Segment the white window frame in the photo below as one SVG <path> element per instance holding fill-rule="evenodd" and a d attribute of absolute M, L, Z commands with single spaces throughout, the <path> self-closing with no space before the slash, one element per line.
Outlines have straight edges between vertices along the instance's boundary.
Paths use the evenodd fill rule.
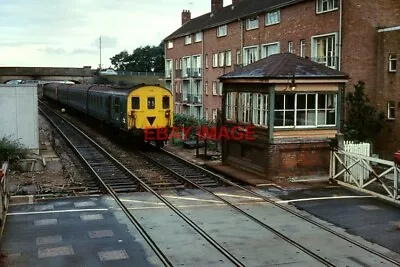
<path fill-rule="evenodd" d="M 316 0 L 316 13 L 319 14 L 333 11 L 338 10 L 339 0 Z M 327 6 L 325 10 L 323 10 L 324 6 L 322 5 L 326 4 Z M 330 5 L 333 7 L 329 8 L 329 6 Z"/>
<path fill-rule="evenodd" d="M 203 41 L 202 40 L 202 32 L 197 32 L 195 35 L 195 43 Z"/>
<path fill-rule="evenodd" d="M 213 53 L 213 62 L 212 66 L 215 68 L 216 67 L 218 67 L 218 53 Z"/>
<path fill-rule="evenodd" d="M 217 94 L 218 96 L 217 91 L 217 81 L 212 81 L 212 94 L 216 96 Z"/>
<path fill-rule="evenodd" d="M 300 55 L 301 57 L 305 57 L 306 55 L 306 48 L 305 39 L 301 39 L 300 42 Z"/>
<path fill-rule="evenodd" d="M 255 62 L 259 60 L 259 47 L 257 44 L 256 46 L 252 46 L 244 47 L 243 50 L 243 55 L 242 62 L 243 66 L 245 66 Z M 249 62 L 246 51 L 254 49 L 255 48 L 256 50 L 256 52 L 254 60 L 255 61 Z"/>
<path fill-rule="evenodd" d="M 284 105 L 283 109 L 274 109 L 275 117 L 277 112 L 283 112 L 283 125 L 286 121 L 286 112 L 294 112 L 293 121 L 293 125 L 274 126 L 274 128 L 322 128 L 337 127 L 338 101 L 338 94 L 334 92 L 318 93 L 310 93 L 302 92 L 300 93 L 290 94 L 295 96 L 293 109 L 286 109 L 286 97 L 288 94 L 284 94 Z M 308 108 L 307 106 L 303 109 L 297 109 L 298 99 L 298 95 L 306 95 L 306 100 L 308 95 L 314 95 L 314 99 L 315 103 L 314 108 Z M 297 120 L 298 112 L 314 113 L 314 124 L 310 125 L 297 125 Z M 328 124 L 327 121 L 328 117 L 328 113 L 334 111 L 334 124 Z M 320 96 L 325 98 L 325 107 L 319 107 L 318 101 L 320 98 Z M 328 104 L 328 95 L 333 96 L 333 100 L 334 106 L 332 107 L 327 106 Z M 320 122 L 322 117 L 324 120 L 323 124 Z"/>
<path fill-rule="evenodd" d="M 173 41 L 168 41 L 167 46 L 168 49 L 172 49 L 173 47 Z"/>
<path fill-rule="evenodd" d="M 268 12 L 266 13 L 265 18 L 265 26 L 276 25 L 274 24 L 279 24 L 281 20 L 280 19 L 280 11 L 279 9 L 274 11 Z"/>
<path fill-rule="evenodd" d="M 239 123 L 248 124 L 250 124 L 252 119 L 251 112 L 252 114 L 253 94 L 254 93 L 244 92 L 240 92 L 238 96 L 238 117 L 237 119 Z"/>
<path fill-rule="evenodd" d="M 238 65 L 242 64 L 242 57 L 241 53 L 242 53 L 240 49 L 237 49 L 236 52 L 236 64 Z"/>
<path fill-rule="evenodd" d="M 255 17 L 254 17 L 246 19 L 246 30 L 251 30 L 260 28 L 259 27 L 259 17 L 257 16 Z M 255 20 L 257 25 L 252 25 L 252 24 Z"/>
<path fill-rule="evenodd" d="M 226 36 L 228 31 L 227 24 L 223 25 L 222 25 L 217 28 L 217 37 L 221 37 Z"/>
<path fill-rule="evenodd" d="M 215 122 L 216 122 L 218 114 L 218 110 L 216 109 L 212 109 L 212 121 Z"/>
<path fill-rule="evenodd" d="M 219 52 L 219 67 L 223 67 L 225 62 L 225 52 Z"/>
<path fill-rule="evenodd" d="M 267 51 L 265 50 L 269 48 L 267 47 L 276 46 L 278 47 L 278 51 L 277 53 L 280 53 L 280 42 L 271 42 L 273 43 L 269 43 L 263 44 L 261 46 L 261 58 L 264 58 L 271 55 L 275 54 L 276 53 L 271 54 L 266 53 Z"/>
<path fill-rule="evenodd" d="M 209 117 L 208 112 L 208 108 L 205 108 L 205 120 L 208 121 Z"/>
<path fill-rule="evenodd" d="M 394 54 L 389 54 L 389 72 L 396 72 L 397 70 L 397 54 L 392 53 Z"/>
<path fill-rule="evenodd" d="M 269 115 L 268 108 L 268 94 L 254 93 L 253 95 L 252 112 L 252 116 L 251 123 L 255 125 L 261 127 L 268 127 L 268 113 Z"/>
<path fill-rule="evenodd" d="M 294 53 L 293 42 L 294 41 L 288 41 L 288 52 L 290 53 Z"/>
<path fill-rule="evenodd" d="M 222 97 L 223 91 L 223 83 L 221 82 L 218 83 L 218 87 L 219 95 L 221 95 Z"/>
<path fill-rule="evenodd" d="M 182 77 L 188 77 L 190 74 L 191 66 L 192 68 L 191 63 L 192 61 L 190 56 L 185 56 L 187 57 L 183 57 L 182 70 Z"/>
<path fill-rule="evenodd" d="M 208 81 L 205 81 L 205 95 L 208 95 Z"/>
<path fill-rule="evenodd" d="M 185 38 L 185 45 L 188 45 L 192 43 L 192 38 L 190 34 L 188 35 L 186 35 Z"/>
<path fill-rule="evenodd" d="M 172 74 L 173 66 L 173 60 L 171 59 L 166 59 L 165 62 L 165 77 L 167 78 L 171 78 Z"/>
<path fill-rule="evenodd" d="M 395 101 L 388 101 L 387 104 L 387 119 L 390 120 L 394 120 L 396 116 L 395 117 L 395 112 L 396 108 L 395 105 Z M 393 112 L 393 114 L 390 113 Z"/>
<path fill-rule="evenodd" d="M 312 36 L 311 39 L 311 58 L 316 62 L 320 63 L 324 63 L 324 65 L 334 69 L 337 69 L 338 65 L 338 60 L 339 60 L 337 56 L 338 50 L 338 33 L 336 32 L 331 32 L 333 33 L 329 33 L 320 35 Z M 317 39 L 325 38 L 332 37 L 330 36 L 334 36 L 334 42 L 333 47 L 334 51 L 333 55 L 327 55 L 326 60 L 324 61 L 318 60 L 317 53 Z M 330 62 L 328 61 L 329 57 L 331 57 L 333 62 L 333 65 L 327 64 Z"/>
<path fill-rule="evenodd" d="M 225 53 L 225 66 L 231 66 L 232 62 L 232 55 L 231 50 L 227 51 Z"/>

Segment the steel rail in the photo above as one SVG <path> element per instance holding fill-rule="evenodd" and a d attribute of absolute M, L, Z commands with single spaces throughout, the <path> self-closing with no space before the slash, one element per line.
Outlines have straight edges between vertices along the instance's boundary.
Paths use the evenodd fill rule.
<path fill-rule="evenodd" d="M 154 241 L 144 229 L 134 216 L 130 213 L 128 209 L 122 202 L 112 188 L 107 185 L 92 167 L 90 164 L 74 145 L 72 142 L 62 131 L 50 117 L 39 107 L 39 109 L 42 113 L 51 123 L 57 130 L 66 141 L 80 158 L 83 161 L 96 177 L 99 181 L 104 189 L 109 193 L 117 204 L 143 237 L 164 265 L 165 266 L 173 266 L 169 259 L 167 257 L 156 244 Z M 85 135 L 81 132 L 85 137 L 89 137 Z"/>
<path fill-rule="evenodd" d="M 158 193 L 144 182 L 143 180 L 138 177 L 128 169 L 121 163 L 110 154 L 102 147 L 100 145 L 70 122 L 64 118 L 60 117 L 68 124 L 90 141 L 94 146 L 100 150 L 133 177 L 138 181 L 143 188 L 150 192 L 160 200 L 173 211 L 188 224 L 198 233 L 210 243 L 214 247 L 226 257 L 233 263 L 237 266 L 246 266 L 237 259 L 228 251 L 221 245 L 210 236 L 201 228 L 190 219 L 172 204 L 168 200 Z M 166 257 L 157 246 L 156 246 L 161 253 Z M 171 264 L 166 266 L 172 266 Z"/>
<path fill-rule="evenodd" d="M 336 266 L 325 259 L 306 248 L 302 246 L 302 245 L 286 236 L 258 219 L 244 211 L 235 205 L 221 197 L 217 195 L 213 192 L 202 186 L 194 182 L 180 174 L 170 169 L 155 159 L 147 155 L 143 152 L 139 152 L 149 160 L 160 166 L 165 169 L 170 171 L 174 175 L 207 193 L 211 194 L 216 198 L 223 202 L 243 215 L 247 217 L 263 227 L 267 229 L 276 235 L 292 245 L 319 261 L 327 266 L 335 267 Z"/>
<path fill-rule="evenodd" d="M 189 161 L 174 154 L 162 148 L 161 151 L 191 166 L 202 170 L 210 175 L 215 177 L 228 184 L 232 186 L 240 189 L 267 202 L 296 216 L 322 229 L 355 245 L 367 251 L 388 261 L 400 267 L 400 262 L 380 252 L 374 250 L 364 245 L 359 242 L 348 237 L 322 224 L 295 211 L 291 210 L 291 209 L 272 200 L 262 195 L 244 187 L 237 184 L 223 177 Z"/>

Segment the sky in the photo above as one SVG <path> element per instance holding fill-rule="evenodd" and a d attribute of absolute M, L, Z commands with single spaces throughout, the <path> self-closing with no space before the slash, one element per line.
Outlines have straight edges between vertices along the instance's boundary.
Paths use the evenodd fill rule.
<path fill-rule="evenodd" d="M 190 9 L 193 18 L 211 11 L 211 0 L 150 0 L 146 1 L 140 0 L 0 0 L 0 66 L 43 67 L 75 67 L 92 66 L 92 70 L 98 67 L 100 62 L 100 55 L 99 40 L 101 35 L 102 43 L 102 67 L 107 68 L 111 66 L 109 58 L 126 49 L 130 54 L 137 47 L 149 45 L 159 45 L 162 40 L 181 26 L 181 10 Z M 231 1 L 224 0 L 224 5 L 230 5 Z"/>

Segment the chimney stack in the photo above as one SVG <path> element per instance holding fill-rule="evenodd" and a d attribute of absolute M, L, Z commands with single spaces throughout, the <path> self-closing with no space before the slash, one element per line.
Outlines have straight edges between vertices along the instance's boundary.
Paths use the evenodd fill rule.
<path fill-rule="evenodd" d="M 223 0 L 211 0 L 211 13 L 213 13 L 213 14 L 219 10 L 223 8 Z"/>
<path fill-rule="evenodd" d="M 232 5 L 236 6 L 237 5 L 243 0 L 232 0 Z"/>
<path fill-rule="evenodd" d="M 183 10 L 181 15 L 182 25 L 189 21 L 191 18 L 191 14 L 190 10 Z"/>

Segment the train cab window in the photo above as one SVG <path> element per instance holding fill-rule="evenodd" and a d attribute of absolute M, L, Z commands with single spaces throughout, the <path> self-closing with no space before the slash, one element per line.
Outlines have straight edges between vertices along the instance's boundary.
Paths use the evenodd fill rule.
<path fill-rule="evenodd" d="M 119 112 L 120 103 L 120 99 L 119 98 L 115 98 L 114 103 L 114 112 L 117 113 Z"/>
<path fill-rule="evenodd" d="M 153 97 L 148 97 L 147 106 L 148 109 L 155 109 L 155 98 Z"/>
<path fill-rule="evenodd" d="M 132 109 L 140 109 L 140 98 L 138 97 L 132 97 Z"/>
<path fill-rule="evenodd" d="M 163 96 L 162 101 L 163 110 L 164 109 L 169 109 L 169 104 L 170 104 L 169 100 L 169 96 Z"/>

